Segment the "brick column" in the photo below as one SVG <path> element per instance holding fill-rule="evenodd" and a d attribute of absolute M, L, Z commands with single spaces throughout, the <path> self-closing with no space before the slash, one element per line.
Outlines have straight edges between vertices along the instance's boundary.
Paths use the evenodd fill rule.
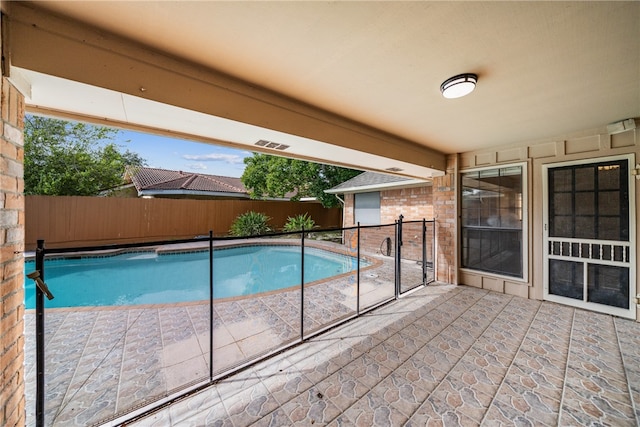
<path fill-rule="evenodd" d="M 24 388 L 24 289 L 23 285 L 24 213 L 23 148 L 24 98 L 6 78 L 1 77 L 1 98 L 0 103 L 2 122 L 0 128 L 0 278 L 0 368 L 2 372 L 0 387 L 0 426 L 24 426 L 26 418 Z"/>
<path fill-rule="evenodd" d="M 457 225 L 456 220 L 456 169 L 457 155 L 451 155 L 447 157 L 447 167 L 445 175 L 433 179 L 433 205 L 436 230 L 436 280 L 441 282 L 448 283 L 457 284 L 457 257 L 456 253 L 458 246 L 456 241 L 457 235 L 456 229 Z"/>

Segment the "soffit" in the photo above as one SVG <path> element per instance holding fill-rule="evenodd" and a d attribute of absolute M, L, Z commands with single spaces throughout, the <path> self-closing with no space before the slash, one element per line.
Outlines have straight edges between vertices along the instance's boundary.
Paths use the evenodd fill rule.
<path fill-rule="evenodd" d="M 38 7 L 79 20 L 113 34 L 131 39 L 164 53 L 223 72 L 300 101 L 444 153 L 465 152 L 500 145 L 545 139 L 603 126 L 611 122 L 640 115 L 640 2 L 37 2 Z M 469 97 L 446 101 L 439 93 L 440 82 L 463 71 L 479 74 L 478 88 Z"/>

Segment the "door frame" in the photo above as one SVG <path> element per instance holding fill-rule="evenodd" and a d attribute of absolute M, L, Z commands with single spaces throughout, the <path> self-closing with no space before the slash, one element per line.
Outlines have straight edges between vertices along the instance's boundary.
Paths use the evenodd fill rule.
<path fill-rule="evenodd" d="M 637 265 L 636 250 L 636 204 L 635 197 L 636 189 L 634 176 L 630 172 L 635 169 L 635 153 L 621 155 L 609 156 L 551 163 L 542 165 L 543 223 L 543 299 L 592 311 L 624 317 L 635 320 L 637 312 L 636 307 L 636 269 Z M 549 293 L 549 200 L 548 177 L 549 169 L 561 167 L 605 162 L 618 160 L 627 160 L 629 165 L 628 183 L 629 201 L 629 308 L 627 309 L 555 295 Z M 588 282 L 587 277 L 584 277 L 585 295 Z M 609 241 L 601 240 L 605 244 Z"/>

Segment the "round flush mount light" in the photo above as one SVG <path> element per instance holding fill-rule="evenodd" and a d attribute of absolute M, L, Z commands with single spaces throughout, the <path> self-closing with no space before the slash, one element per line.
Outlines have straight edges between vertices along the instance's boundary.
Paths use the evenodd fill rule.
<path fill-rule="evenodd" d="M 457 98 L 470 94 L 475 88 L 478 77 L 476 74 L 468 73 L 457 75 L 448 79 L 441 84 L 440 89 L 444 97 L 450 99 Z"/>

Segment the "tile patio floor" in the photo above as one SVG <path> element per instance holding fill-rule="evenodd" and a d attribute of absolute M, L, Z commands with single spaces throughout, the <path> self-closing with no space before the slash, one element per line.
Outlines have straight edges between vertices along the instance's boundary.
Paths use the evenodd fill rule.
<path fill-rule="evenodd" d="M 355 425 L 630 425 L 640 425 L 640 344 L 640 323 L 545 302 L 528 300 L 464 286 L 431 285 L 230 377 L 209 388 L 136 422 L 136 426 Z M 46 425 L 98 425 L 148 398 L 159 398 L 186 384 L 208 377 L 209 315 L 207 304 L 183 304 L 107 310 L 52 310 L 47 313 Z M 214 304 L 214 372 L 221 372 L 233 364 L 299 338 L 299 290 Z M 305 289 L 305 330 L 312 331 L 333 320 L 353 314 L 355 307 L 354 276 L 347 276 Z M 361 303 L 365 305 L 393 296 L 393 264 L 386 262 L 361 274 Z M 27 422 L 33 426 L 35 386 L 33 312 L 25 314 Z M 420 270 L 403 267 L 403 285 L 420 282 Z"/>
<path fill-rule="evenodd" d="M 45 426 L 98 425 L 144 403 L 163 398 L 190 384 L 205 381 L 209 374 L 209 305 L 201 302 L 142 306 L 62 309 L 47 309 L 45 317 L 46 366 L 45 371 Z M 213 370 L 215 374 L 300 338 L 300 289 L 295 289 L 255 296 L 215 301 L 213 321 Z M 356 307 L 355 274 L 341 276 L 305 287 L 305 333 L 309 334 L 332 322 L 353 315 Z M 380 262 L 360 273 L 360 303 L 363 308 L 393 297 L 394 258 L 379 257 Z M 25 365 L 27 408 L 27 425 L 35 425 L 35 317 L 33 309 L 25 313 Z M 414 261 L 403 267 L 403 283 L 421 283 L 422 271 Z"/>
<path fill-rule="evenodd" d="M 293 425 L 368 426 L 515 425 L 524 426 L 586 425 L 636 426 L 640 418 L 640 323 L 546 302 L 534 301 L 464 286 L 432 285 L 228 378 L 201 392 L 171 405 L 133 424 L 137 426 L 276 426 Z"/>

